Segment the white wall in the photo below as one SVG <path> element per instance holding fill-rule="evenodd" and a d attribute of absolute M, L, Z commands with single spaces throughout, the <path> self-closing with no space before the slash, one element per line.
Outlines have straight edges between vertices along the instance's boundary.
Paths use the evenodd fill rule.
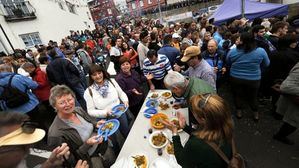
<path fill-rule="evenodd" d="M 260 2 L 271 2 L 280 3 L 287 4 L 298 3 L 299 1 L 297 0 L 277 0 L 275 1 L 271 0 L 273 1 L 267 0 L 260 0 Z"/>
<path fill-rule="evenodd" d="M 167 0 L 167 4 L 171 4 L 179 2 L 182 2 L 182 0 Z"/>
<path fill-rule="evenodd" d="M 70 12 L 64 3 L 64 9 L 63 11 L 55 1 L 47 0 L 30 0 L 31 5 L 36 9 L 36 13 L 37 18 L 33 20 L 16 22 L 6 22 L 3 17 L 0 16 L 0 20 L 2 25 L 10 39 L 15 49 L 16 48 L 24 48 L 26 47 L 19 35 L 28 33 L 39 32 L 40 37 L 43 43 L 47 44 L 49 40 L 54 40 L 60 43 L 61 39 L 69 35 L 71 30 L 84 30 L 88 28 L 84 22 L 86 22 L 90 26 L 90 30 L 94 29 L 94 24 L 92 18 L 91 18 L 89 9 L 86 4 L 86 1 L 80 0 L 82 2 L 80 7 L 75 7 L 76 14 Z M 7 41 L 1 35 L 3 34 L 0 32 L 0 39 Z M 85 6 L 82 6 L 83 2 L 85 2 Z M 10 48 L 9 46 L 5 48 Z"/>

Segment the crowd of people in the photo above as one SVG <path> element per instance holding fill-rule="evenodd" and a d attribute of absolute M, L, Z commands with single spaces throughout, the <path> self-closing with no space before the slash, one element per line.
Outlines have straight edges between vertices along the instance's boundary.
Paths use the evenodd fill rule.
<path fill-rule="evenodd" d="M 244 18 L 232 20 L 220 26 L 215 25 L 204 16 L 190 23 L 181 22 L 167 26 L 150 19 L 136 19 L 134 24 L 123 22 L 118 26 L 112 27 L 96 25 L 96 29 L 72 32 L 59 43 L 50 40 L 48 44 L 34 46 L 35 50 L 17 50 L 12 54 L 1 53 L 0 76 L 0 107 L 1 111 L 0 124 L 0 159 L 6 158 L 8 162 L 1 162 L 0 167 L 6 168 L 24 164 L 24 159 L 31 144 L 43 140 L 53 151 L 51 156 L 41 167 L 110 167 L 115 161 L 141 107 L 149 90 L 162 89 L 169 89 L 176 100 L 173 108 L 184 108 L 188 106 L 190 123 L 185 123 L 186 119 L 178 112 L 180 127 L 191 136 L 183 148 L 175 125 L 163 121 L 173 133 L 174 152 L 178 163 L 184 167 L 208 167 L 213 164 L 217 167 L 227 167 L 226 163 L 209 146 L 210 142 L 216 143 L 229 159 L 234 158 L 234 153 L 232 149 L 233 127 L 232 115 L 241 120 L 248 105 L 252 113 L 252 119 L 257 122 L 262 119 L 259 110 L 258 102 L 271 99 L 273 116 L 283 122 L 281 128 L 272 138 L 288 145 L 295 143 L 287 137 L 299 127 L 299 83 L 298 79 L 299 59 L 299 25 L 286 22 L 282 18 L 256 19 L 250 22 Z M 114 118 L 112 107 L 121 103 L 130 109 L 117 119 L 120 123 L 120 129 L 106 141 L 97 135 L 96 130 L 107 119 Z M 230 87 L 234 106 L 230 107 L 220 92 L 222 87 Z M 111 76 L 107 71 L 107 60 L 113 61 L 116 76 Z M 39 129 L 32 128 L 30 132 L 26 131 L 29 118 Z M 21 151 L 18 162 L 12 162 L 15 151 Z"/>

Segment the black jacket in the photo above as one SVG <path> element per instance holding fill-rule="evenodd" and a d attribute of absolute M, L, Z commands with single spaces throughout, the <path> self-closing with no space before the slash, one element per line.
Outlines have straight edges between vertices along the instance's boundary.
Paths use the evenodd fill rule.
<path fill-rule="evenodd" d="M 70 61 L 66 59 L 58 57 L 55 57 L 47 67 L 46 70 L 48 77 L 49 81 L 55 84 L 64 84 L 70 87 L 75 86 L 79 83 L 81 82 L 80 77 L 80 73 L 77 67 Z"/>

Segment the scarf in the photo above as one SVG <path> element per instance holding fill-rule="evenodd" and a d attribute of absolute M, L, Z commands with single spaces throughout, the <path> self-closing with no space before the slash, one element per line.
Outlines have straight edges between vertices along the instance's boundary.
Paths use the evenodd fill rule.
<path fill-rule="evenodd" d="M 105 80 L 103 86 L 99 86 L 99 85 L 95 83 L 93 84 L 93 88 L 104 98 L 106 98 L 108 94 L 109 85 L 109 81 L 107 80 Z"/>

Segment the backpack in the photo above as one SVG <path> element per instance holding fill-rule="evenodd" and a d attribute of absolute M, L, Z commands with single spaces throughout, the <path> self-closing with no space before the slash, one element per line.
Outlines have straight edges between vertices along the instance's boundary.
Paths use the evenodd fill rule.
<path fill-rule="evenodd" d="M 6 106 L 9 108 L 13 108 L 18 107 L 28 102 L 30 99 L 27 93 L 27 89 L 26 87 L 25 93 L 21 91 L 17 88 L 12 86 L 11 84 L 13 77 L 17 74 L 13 74 L 12 76 L 11 74 L 9 81 L 7 85 L 3 86 L 0 85 L 3 89 L 3 91 L 0 95 L 0 100 L 6 101 L 5 102 Z"/>

